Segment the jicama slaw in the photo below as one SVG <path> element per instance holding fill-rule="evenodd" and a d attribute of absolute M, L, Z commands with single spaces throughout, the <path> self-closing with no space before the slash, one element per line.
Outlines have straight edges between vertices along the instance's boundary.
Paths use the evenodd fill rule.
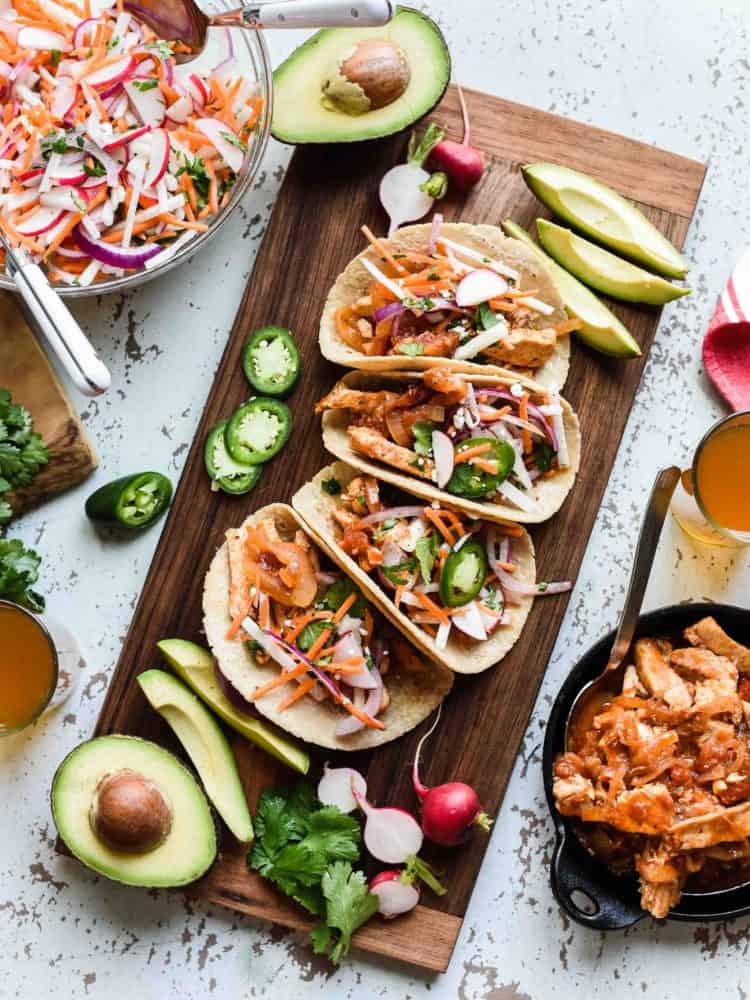
<path fill-rule="evenodd" d="M 454 496 L 480 500 L 500 499 L 521 511 L 534 512 L 536 504 L 535 481 L 551 478 L 571 465 L 560 397 L 547 391 L 505 381 L 492 384 L 441 368 L 426 371 L 420 380 L 387 383 L 390 387 L 361 391 L 341 382 L 316 405 L 316 412 L 345 409 L 349 414 L 348 436 L 353 450 L 409 474 L 432 482 Z"/>
<path fill-rule="evenodd" d="M 340 494 L 332 516 L 339 529 L 338 544 L 385 592 L 414 625 L 434 639 L 437 650 L 444 651 L 452 634 L 468 648 L 486 640 L 498 630 L 513 623 L 512 609 L 526 598 L 568 592 L 572 585 L 569 581 L 540 583 L 524 578 L 513 555 L 513 542 L 525 533 L 519 525 L 500 525 L 469 518 L 445 506 L 396 498 L 395 504 L 382 496 L 382 487 L 370 476 L 356 476 Z"/>
<path fill-rule="evenodd" d="M 0 82 L 3 98 L 3 117 L 0 127 L 0 224 L 12 245 L 23 248 L 35 262 L 44 264 L 51 282 L 86 287 L 93 283 L 161 265 L 203 231 L 229 202 L 231 190 L 241 170 L 263 106 L 256 83 L 239 75 L 229 32 L 227 57 L 208 74 L 175 65 L 174 44 L 163 41 L 113 0 L 0 0 Z"/>
<path fill-rule="evenodd" d="M 248 529 L 243 538 L 230 539 L 230 565 L 234 567 L 230 600 L 232 623 L 226 637 L 247 642 L 257 662 L 278 664 L 282 673 L 253 691 L 252 702 L 290 684 L 289 693 L 276 707 L 280 713 L 307 696 L 319 702 L 328 699 L 343 710 L 335 731 L 336 737 L 346 737 L 367 728 L 382 730 L 387 727 L 379 717 L 387 708 L 390 699 L 383 677 L 388 673 L 390 652 L 382 636 L 374 636 L 375 620 L 374 613 L 349 578 L 340 573 L 321 572 L 317 552 L 301 530 L 291 542 L 281 539 L 272 518 L 265 518 L 256 526 Z"/>
<path fill-rule="evenodd" d="M 366 225 L 361 229 L 377 256 L 377 264 L 368 256 L 359 258 L 359 263 L 372 277 L 365 295 L 338 308 L 334 316 L 338 335 L 345 344 L 366 356 L 440 357 L 463 361 L 482 361 L 536 370 L 554 353 L 557 339 L 581 325 L 576 318 L 539 327 L 531 320 L 553 316 L 556 307 L 540 298 L 538 288 L 521 289 L 523 275 L 503 261 L 489 257 L 444 235 L 441 216 L 436 214 L 426 244 L 420 249 L 399 246 L 398 233 L 390 243 L 377 239 Z"/>

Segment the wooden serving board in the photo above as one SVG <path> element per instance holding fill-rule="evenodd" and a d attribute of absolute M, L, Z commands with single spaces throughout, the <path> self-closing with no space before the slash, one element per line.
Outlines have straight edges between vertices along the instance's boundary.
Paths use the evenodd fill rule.
<path fill-rule="evenodd" d="M 99 720 L 97 733 L 128 732 L 175 746 L 166 727 L 146 703 L 133 678 L 159 661 L 154 646 L 161 637 L 178 636 L 201 642 L 201 596 L 203 576 L 226 531 L 263 504 L 287 499 L 326 462 L 313 405 L 342 372 L 322 360 L 317 349 L 317 323 L 330 284 L 362 246 L 361 223 L 382 233 L 385 222 L 377 201 L 378 182 L 387 168 L 404 159 L 408 136 L 348 147 L 299 149 L 294 155 L 212 389 L 174 504 L 152 565 Z M 468 92 L 476 145 L 487 153 L 488 168 L 480 185 L 466 198 L 442 204 L 447 219 L 496 224 L 507 216 L 528 227 L 541 208 L 522 180 L 518 164 L 537 159 L 552 160 L 590 172 L 635 201 L 678 247 L 683 243 L 705 175 L 703 165 L 601 130 L 482 94 Z M 475 677 L 458 677 L 426 756 L 424 780 L 429 786 L 459 776 L 477 788 L 487 812 L 496 816 L 568 600 L 564 595 L 538 601 L 516 646 L 500 667 Z M 565 394 L 580 415 L 583 432 L 582 472 L 570 497 L 554 520 L 533 529 L 540 580 L 576 577 L 660 315 L 658 310 L 616 307 L 642 346 L 643 359 L 617 363 L 576 345 Z M 251 330 L 273 322 L 295 330 L 303 350 L 303 376 L 291 401 L 296 427 L 282 456 L 266 469 L 253 495 L 237 499 L 210 492 L 203 466 L 203 443 L 208 429 L 248 397 L 248 388 L 240 366 L 242 346 Z M 399 922 L 372 921 L 354 939 L 360 947 L 432 970 L 446 970 L 489 840 L 479 833 L 462 849 L 425 852 L 444 873 L 450 889 L 440 900 L 425 892 L 422 906 Z M 290 927 L 310 926 L 303 913 L 246 868 L 244 853 L 227 835 L 220 859 L 193 891 L 196 896 Z M 408 773 L 421 730 L 355 760 L 366 773 L 372 800 L 417 809 Z M 234 740 L 252 806 L 262 785 L 293 777 L 256 749 Z M 451 90 L 434 116 L 460 135 L 458 99 Z M 332 754 L 315 755 L 316 764 Z"/>
<path fill-rule="evenodd" d="M 22 404 L 32 415 L 35 429 L 49 447 L 50 461 L 35 477 L 32 483 L 8 495 L 8 499 L 14 512 L 19 514 L 54 495 L 79 484 L 98 466 L 97 455 L 76 412 L 71 404 L 46 355 L 25 322 L 16 299 L 10 292 L 0 292 L 0 386 L 9 390 L 15 402 Z"/>

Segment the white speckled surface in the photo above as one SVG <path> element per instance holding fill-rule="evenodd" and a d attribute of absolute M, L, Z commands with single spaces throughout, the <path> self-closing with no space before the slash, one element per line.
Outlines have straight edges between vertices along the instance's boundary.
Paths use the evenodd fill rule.
<path fill-rule="evenodd" d="M 568 995 L 674 997 L 699 991 L 701 997 L 746 997 L 750 920 L 711 926 L 641 924 L 626 934 L 598 935 L 568 924 L 550 897 L 546 866 L 554 836 L 543 799 L 539 757 L 542 730 L 553 693 L 576 656 L 614 623 L 622 598 L 644 495 L 659 464 L 685 460 L 705 428 L 723 412 L 700 371 L 699 342 L 719 290 L 738 251 L 750 241 L 747 187 L 747 142 L 750 113 L 750 3 L 734 0 L 725 6 L 711 0 L 505 0 L 435 1 L 430 7 L 449 37 L 457 78 L 468 85 L 619 131 L 711 162 L 702 200 L 687 243 L 696 295 L 667 308 L 605 500 L 450 969 L 439 978 L 359 956 L 335 973 L 313 960 L 302 938 L 214 908 L 187 905 L 178 894 L 132 892 L 97 879 L 55 853 L 47 795 L 51 775 L 62 754 L 89 735 L 158 537 L 155 531 L 123 546 L 99 541 L 80 514 L 86 487 L 25 518 L 15 531 L 43 553 L 50 610 L 67 621 L 85 644 L 89 667 L 80 690 L 57 718 L 25 735 L 0 742 L 0 997 L 111 997 L 127 995 L 162 1000 L 216 997 L 458 997 L 462 1000 L 521 1000 Z M 76 308 L 114 372 L 114 387 L 109 397 L 84 409 L 84 418 L 104 458 L 97 484 L 129 469 L 163 468 L 178 476 L 281 178 L 288 151 L 274 145 L 259 184 L 219 238 L 194 264 L 123 299 L 107 298 Z M 750 555 L 696 548 L 671 523 L 662 540 L 648 606 L 704 596 L 748 603 Z M 269 39 L 277 63 L 297 41 L 291 34 Z"/>

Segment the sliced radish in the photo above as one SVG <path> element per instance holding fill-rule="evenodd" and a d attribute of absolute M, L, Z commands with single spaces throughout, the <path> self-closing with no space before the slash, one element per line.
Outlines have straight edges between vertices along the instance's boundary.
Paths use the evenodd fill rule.
<path fill-rule="evenodd" d="M 154 186 L 160 181 L 167 171 L 171 149 L 169 135 L 164 129 L 159 128 L 152 131 L 150 135 L 151 143 L 149 154 L 149 164 L 144 179 L 144 187 L 149 188 Z"/>
<path fill-rule="evenodd" d="M 21 183 L 28 184 L 32 182 L 45 172 L 45 168 L 41 167 L 28 170 L 21 173 L 18 178 Z"/>
<path fill-rule="evenodd" d="M 353 784 L 362 796 L 367 796 L 367 784 L 365 778 L 357 771 L 351 768 L 329 768 L 327 762 L 324 766 L 324 771 L 317 788 L 317 797 L 322 804 L 337 807 L 342 813 L 352 813 L 357 807 L 357 802 L 352 792 Z"/>
<path fill-rule="evenodd" d="M 358 805 L 365 815 L 366 819 L 363 837 L 365 845 L 372 856 L 382 862 L 394 864 L 404 863 L 412 856 L 417 855 L 423 844 L 422 830 L 414 817 L 409 813 L 398 808 L 377 808 L 370 804 L 367 799 L 352 781 L 351 786 L 352 793 Z"/>
<path fill-rule="evenodd" d="M 188 92 L 200 107 L 205 106 L 208 102 L 210 95 L 209 91 L 205 83 L 196 73 L 191 74 L 186 82 L 186 88 Z"/>
<path fill-rule="evenodd" d="M 70 77 L 58 77 L 51 106 L 52 117 L 62 120 L 69 114 L 75 104 L 77 89 L 76 84 Z"/>
<path fill-rule="evenodd" d="M 150 130 L 150 125 L 143 125 L 126 132 L 115 136 L 109 141 L 104 144 L 101 148 L 106 152 L 111 152 L 127 145 L 136 139 L 147 134 Z"/>
<path fill-rule="evenodd" d="M 57 169 L 51 172 L 51 179 L 55 184 L 64 185 L 77 185 L 85 182 L 87 175 L 81 163 L 76 164 L 63 164 Z"/>
<path fill-rule="evenodd" d="M 439 488 L 444 488 L 453 474 L 455 462 L 455 452 L 453 442 L 444 432 L 435 430 L 432 435 L 432 445 L 437 478 L 436 482 Z"/>
<path fill-rule="evenodd" d="M 494 271 L 484 268 L 480 268 L 471 272 L 462 279 L 456 290 L 456 302 L 459 307 L 470 307 L 477 306 L 494 298 L 502 297 L 509 289 L 509 285 L 505 279 Z"/>
<path fill-rule="evenodd" d="M 42 206 L 31 216 L 15 227 L 21 235 L 32 237 L 38 236 L 52 229 L 61 222 L 67 213 L 63 210 Z"/>
<path fill-rule="evenodd" d="M 71 51 L 72 46 L 63 35 L 52 30 L 43 28 L 23 26 L 18 33 L 18 44 L 25 49 L 66 52 Z"/>
<path fill-rule="evenodd" d="M 474 639 L 481 641 L 486 640 L 487 634 L 478 608 L 475 602 L 466 605 L 459 611 L 452 614 L 451 619 L 452 624 L 465 634 Z"/>
<path fill-rule="evenodd" d="M 386 870 L 375 876 L 369 883 L 369 891 L 378 897 L 378 913 L 388 920 L 412 911 L 417 905 L 420 898 L 419 890 L 410 882 L 403 879 L 400 870 Z"/>
<path fill-rule="evenodd" d="M 83 78 L 87 84 L 98 90 L 103 90 L 117 83 L 125 81 L 131 77 L 136 68 L 136 61 L 130 54 L 114 63 L 97 70 Z"/>
<path fill-rule="evenodd" d="M 215 119 L 202 118 L 197 120 L 195 124 L 196 128 L 206 136 L 214 146 L 229 167 L 237 174 L 241 169 L 244 161 L 244 154 L 241 148 L 234 144 L 241 142 L 226 124 Z"/>
<path fill-rule="evenodd" d="M 167 118 L 176 124 L 184 124 L 193 112 L 193 99 L 188 95 L 184 95 L 172 104 L 167 111 Z"/>
<path fill-rule="evenodd" d="M 166 115 L 166 100 L 158 86 L 145 90 L 140 89 L 135 82 L 125 82 L 125 90 L 136 114 L 143 124 L 153 127 L 159 127 L 163 125 Z M 141 83 L 146 81 L 137 81 Z"/>

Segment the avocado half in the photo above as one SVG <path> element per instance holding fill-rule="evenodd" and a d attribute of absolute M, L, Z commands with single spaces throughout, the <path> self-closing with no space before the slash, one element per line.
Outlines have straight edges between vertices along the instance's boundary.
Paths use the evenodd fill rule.
<path fill-rule="evenodd" d="M 185 885 L 201 877 L 216 859 L 217 849 L 216 831 L 209 804 L 193 776 L 173 755 L 154 743 L 130 736 L 112 735 L 89 740 L 75 748 L 61 763 L 53 780 L 51 794 L 52 814 L 60 836 L 72 854 L 85 865 L 105 877 L 124 884 L 143 887 L 173 887 Z"/>
<path fill-rule="evenodd" d="M 378 138 L 402 131 L 432 110 L 444 94 L 451 76 L 451 61 L 446 42 L 437 24 L 425 14 L 412 8 L 399 7 L 389 25 L 377 28 L 330 28 L 319 31 L 290 55 L 274 72 L 274 103 L 272 133 L 277 140 L 288 144 L 353 142 Z M 331 93 L 331 84 L 338 78 L 343 90 L 347 85 L 339 78 L 339 67 L 362 41 L 387 39 L 403 52 L 410 71 L 410 79 L 402 95 L 383 107 L 364 110 L 353 99 L 349 106 L 358 113 L 341 110 L 326 97 L 325 88 Z"/>

